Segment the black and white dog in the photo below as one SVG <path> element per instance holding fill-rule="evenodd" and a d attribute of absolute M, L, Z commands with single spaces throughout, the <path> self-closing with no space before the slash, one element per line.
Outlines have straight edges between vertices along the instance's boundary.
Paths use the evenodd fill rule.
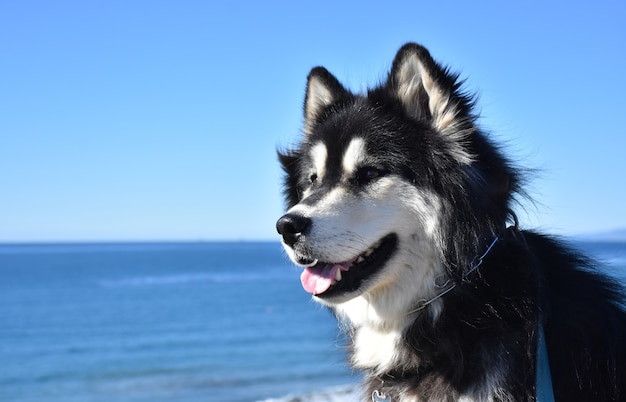
<path fill-rule="evenodd" d="M 305 99 L 303 139 L 296 148 L 278 154 L 285 171 L 285 194 L 288 211 L 276 224 L 289 257 L 303 268 L 301 278 L 304 289 L 333 311 L 350 336 L 350 364 L 365 372 L 364 398 L 399 401 L 536 401 L 536 359 L 539 329 L 544 328 L 555 399 L 559 401 L 626 401 L 626 315 L 621 287 L 595 271 L 592 262 L 548 236 L 520 229 L 510 206 L 523 191 L 521 175 L 476 124 L 472 98 L 461 91 L 459 77 L 433 60 L 426 49 L 416 44 L 407 44 L 398 51 L 386 82 L 362 94 L 353 94 L 322 66 L 309 73 Z"/>

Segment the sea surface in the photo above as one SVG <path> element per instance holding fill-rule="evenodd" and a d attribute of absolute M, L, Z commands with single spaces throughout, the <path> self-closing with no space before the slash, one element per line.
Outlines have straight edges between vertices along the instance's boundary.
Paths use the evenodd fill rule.
<path fill-rule="evenodd" d="M 346 365 L 344 347 L 346 342 L 330 312 L 311 301 L 300 285 L 299 270 L 290 264 L 277 242 L 249 242 L 199 243 L 42 244 L 0 245 L 0 401 L 93 402 L 99 401 L 238 402 L 273 401 L 344 402 L 357 400 L 359 378 Z M 626 277 L 626 242 L 574 242 L 576 246 L 605 261 L 608 271 L 625 281 Z"/>

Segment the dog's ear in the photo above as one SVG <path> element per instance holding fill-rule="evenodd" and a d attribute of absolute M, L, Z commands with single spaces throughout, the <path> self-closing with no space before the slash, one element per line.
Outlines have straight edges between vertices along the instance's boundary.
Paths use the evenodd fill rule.
<path fill-rule="evenodd" d="M 351 93 L 344 88 L 342 84 L 331 74 L 323 67 L 314 67 L 308 75 L 308 79 L 304 107 L 304 112 L 306 131 L 308 133 L 317 120 L 322 116 L 325 110 L 333 104 L 349 97 Z"/>
<path fill-rule="evenodd" d="M 457 75 L 436 63 L 425 48 L 417 44 L 410 43 L 403 46 L 397 53 L 387 82 L 387 86 L 402 105 L 409 117 L 427 122 L 443 136 L 448 140 L 450 152 L 461 164 L 469 164 L 474 159 L 467 148 L 468 138 L 475 129 L 473 122 L 475 118 L 471 112 L 473 101 L 471 97 L 459 92 L 461 84 Z"/>
<path fill-rule="evenodd" d="M 454 123 L 457 112 L 452 98 L 457 86 L 455 82 L 457 77 L 448 73 L 446 69 L 441 68 L 432 58 L 427 49 L 417 44 L 410 43 L 403 46 L 398 52 L 394 60 L 388 82 L 403 106 L 407 114 L 412 118 L 428 120 L 432 122 L 433 127 L 440 131 L 444 130 Z"/>

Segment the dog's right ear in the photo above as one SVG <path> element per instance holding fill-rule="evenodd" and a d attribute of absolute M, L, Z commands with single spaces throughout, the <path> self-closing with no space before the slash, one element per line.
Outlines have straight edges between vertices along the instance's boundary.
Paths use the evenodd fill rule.
<path fill-rule="evenodd" d="M 327 108 L 335 103 L 347 98 L 351 95 L 336 78 L 323 67 L 315 67 L 309 72 L 304 106 L 305 128 L 306 135 L 310 133 L 317 120 L 323 115 Z"/>

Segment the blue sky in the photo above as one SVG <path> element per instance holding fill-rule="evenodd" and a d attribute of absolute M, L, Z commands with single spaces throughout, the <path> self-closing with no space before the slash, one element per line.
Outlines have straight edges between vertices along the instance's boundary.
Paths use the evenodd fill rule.
<path fill-rule="evenodd" d="M 276 148 L 294 143 L 300 131 L 304 85 L 309 69 L 322 64 L 354 91 L 383 79 L 399 46 L 413 40 L 427 46 L 435 57 L 466 77 L 467 89 L 480 93 L 481 124 L 503 143 L 518 164 L 540 170 L 529 188 L 535 200 L 520 216 L 522 225 L 567 235 L 626 228 L 626 130 L 623 123 L 626 107 L 626 5 L 625 1 L 565 2 L 444 2 L 304 2 L 114 1 L 26 1 L 0 2 L 0 242 L 43 241 L 275 239 L 274 222 L 281 215 L 280 170 L 275 157 Z"/>

